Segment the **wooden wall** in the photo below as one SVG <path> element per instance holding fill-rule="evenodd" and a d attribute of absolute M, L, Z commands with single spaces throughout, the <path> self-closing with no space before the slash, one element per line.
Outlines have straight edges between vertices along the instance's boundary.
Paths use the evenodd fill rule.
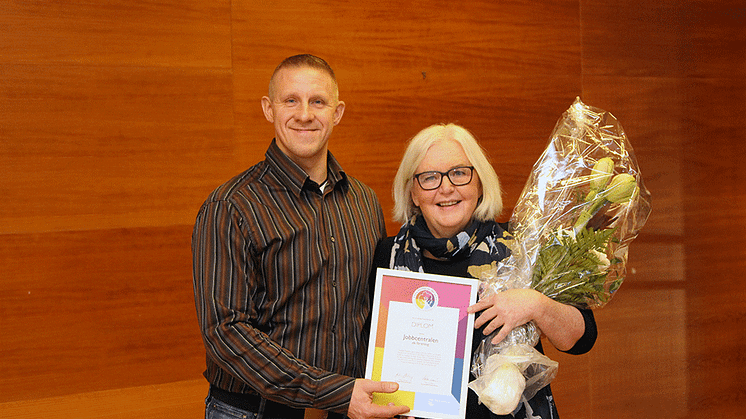
<path fill-rule="evenodd" d="M 613 113 L 624 125 L 653 196 L 653 212 L 641 236 L 632 244 L 629 277 L 611 304 L 597 312 L 600 338 L 591 354 L 573 357 L 549 351 L 562 365 L 552 388 L 564 418 L 691 417 L 735 417 L 745 403 L 746 305 L 746 165 L 746 11 L 741 1 L 685 0 L 654 2 L 635 0 L 550 0 L 545 2 L 384 0 L 361 2 L 347 0 L 270 2 L 217 0 L 9 1 L 0 6 L 0 410 L 12 417 L 35 417 L 44 410 L 61 417 L 176 417 L 200 417 L 206 385 L 201 376 L 204 356 L 192 302 L 190 236 L 197 209 L 212 188 L 261 159 L 273 134 L 258 105 L 274 66 L 285 56 L 307 51 L 326 58 L 336 70 L 347 111 L 332 137 L 331 148 L 346 169 L 376 190 L 388 215 L 392 208 L 390 185 L 406 140 L 432 122 L 457 122 L 472 130 L 487 148 L 505 188 L 506 220 L 557 119 L 576 97 Z M 388 222 L 390 235 L 399 227 Z"/>

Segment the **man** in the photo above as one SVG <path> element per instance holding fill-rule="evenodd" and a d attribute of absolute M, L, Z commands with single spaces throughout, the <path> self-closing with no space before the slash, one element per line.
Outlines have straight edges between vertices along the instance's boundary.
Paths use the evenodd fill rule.
<path fill-rule="evenodd" d="M 391 417 L 409 411 L 406 406 L 379 406 L 371 403 L 373 392 L 394 392 L 398 385 L 355 378 L 363 375 L 365 357 L 363 327 L 370 310 L 367 280 L 376 243 L 385 233 L 384 217 L 374 191 L 345 173 L 327 149 L 329 136 L 344 114 L 345 104 L 339 100 L 334 72 L 324 60 L 307 54 L 287 58 L 277 67 L 270 81 L 269 94 L 260 100 L 266 119 L 274 125 L 275 137 L 261 162 L 216 189 L 200 208 L 192 238 L 195 302 L 207 355 L 206 377 L 211 385 L 206 404 L 206 417 L 223 417 L 221 412 L 232 412 L 240 417 L 273 418 L 303 418 L 305 408 L 315 408 L 357 419 L 372 417 Z"/>

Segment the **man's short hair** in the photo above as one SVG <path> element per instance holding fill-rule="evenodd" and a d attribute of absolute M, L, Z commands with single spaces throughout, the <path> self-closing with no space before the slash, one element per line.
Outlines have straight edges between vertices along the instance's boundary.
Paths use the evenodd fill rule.
<path fill-rule="evenodd" d="M 273 88 L 275 77 L 279 71 L 285 68 L 295 68 L 306 67 L 316 69 L 326 73 L 330 76 L 333 82 L 336 96 L 338 93 L 338 87 L 336 77 L 334 72 L 330 65 L 322 58 L 309 54 L 299 54 L 285 58 L 275 69 L 270 80 L 268 93 L 270 98 L 273 98 Z"/>

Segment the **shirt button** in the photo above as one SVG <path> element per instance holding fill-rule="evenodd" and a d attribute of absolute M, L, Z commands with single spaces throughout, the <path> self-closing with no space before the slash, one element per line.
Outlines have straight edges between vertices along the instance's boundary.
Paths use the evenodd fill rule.
<path fill-rule="evenodd" d="M 330 238 L 331 242 L 336 242 L 335 238 L 333 236 Z"/>

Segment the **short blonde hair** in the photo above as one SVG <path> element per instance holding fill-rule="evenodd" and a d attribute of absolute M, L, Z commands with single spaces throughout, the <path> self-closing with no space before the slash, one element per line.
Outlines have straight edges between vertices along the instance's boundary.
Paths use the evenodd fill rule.
<path fill-rule="evenodd" d="M 473 218 L 480 221 L 494 220 L 502 211 L 502 200 L 499 180 L 483 149 L 472 134 L 466 129 L 454 123 L 433 125 L 422 130 L 410 140 L 393 182 L 394 213 L 394 219 L 402 224 L 421 211 L 415 205 L 411 197 L 415 171 L 432 145 L 443 140 L 453 140 L 460 144 L 470 162 L 474 167 L 480 179 L 482 188 L 482 198 L 474 212 Z"/>

